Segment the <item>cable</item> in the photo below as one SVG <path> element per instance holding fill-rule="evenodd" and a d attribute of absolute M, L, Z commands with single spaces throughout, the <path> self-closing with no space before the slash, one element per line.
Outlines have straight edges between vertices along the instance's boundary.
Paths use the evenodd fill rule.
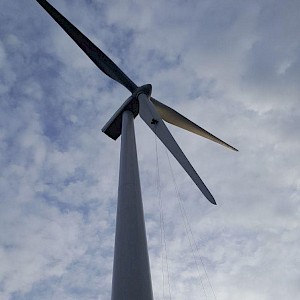
<path fill-rule="evenodd" d="M 162 218 L 161 209 L 160 211 L 160 233 L 161 251 L 161 263 L 162 273 L 163 295 L 163 299 L 165 299 L 165 295 L 164 272 L 163 252 L 163 235 L 162 222 Z M 156 169 L 157 187 L 157 194 L 159 202 L 159 207 L 161 208 L 161 204 L 160 206 L 161 200 L 161 196 L 160 181 L 160 177 L 158 160 L 157 149 L 157 141 L 155 137 L 156 151 Z"/>
<path fill-rule="evenodd" d="M 161 197 L 160 175 L 158 156 L 157 137 L 155 134 L 156 155 L 156 166 L 157 184 L 157 188 L 158 196 L 160 211 L 160 222 L 161 240 L 162 256 L 161 254 L 162 265 L 163 285 L 163 299 L 165 299 L 165 285 L 164 264 L 164 254 L 165 252 L 166 264 L 167 277 L 168 283 L 169 295 L 169 299 L 171 300 L 172 298 L 171 294 L 170 279 L 169 272 L 168 259 L 166 242 L 165 233 L 165 226 L 163 210 L 163 205 Z"/>
<path fill-rule="evenodd" d="M 196 264 L 199 277 L 203 291 L 204 291 L 205 297 L 207 300 L 207 295 L 203 282 L 201 278 L 200 272 L 197 260 L 195 254 L 194 249 L 195 249 L 201 262 L 201 264 L 203 268 L 205 273 L 205 277 L 206 277 L 213 295 L 215 300 L 217 300 L 216 295 L 210 280 L 202 258 L 200 254 L 200 252 L 194 237 L 193 231 L 192 231 L 190 223 L 179 192 L 176 182 L 173 170 L 171 164 L 167 149 L 165 149 L 167 156 L 175 188 L 180 208 L 181 213 L 183 218 L 185 227 L 188 237 L 194 259 Z"/>

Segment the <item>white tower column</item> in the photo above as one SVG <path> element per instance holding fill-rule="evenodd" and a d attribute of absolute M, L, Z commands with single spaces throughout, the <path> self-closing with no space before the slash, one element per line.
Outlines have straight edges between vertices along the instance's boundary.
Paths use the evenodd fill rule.
<path fill-rule="evenodd" d="M 153 296 L 149 261 L 143 208 L 140 183 L 136 146 L 134 127 L 134 117 L 131 111 L 123 111 L 122 118 L 121 151 L 120 158 L 119 184 L 115 242 L 112 288 L 112 300 L 153 300 Z"/>

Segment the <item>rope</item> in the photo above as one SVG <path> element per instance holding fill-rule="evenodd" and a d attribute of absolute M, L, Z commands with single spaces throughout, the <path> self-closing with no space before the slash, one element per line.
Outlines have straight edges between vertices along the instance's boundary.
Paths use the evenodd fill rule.
<path fill-rule="evenodd" d="M 165 285 L 164 264 L 164 254 L 165 252 L 166 264 L 167 278 L 169 293 L 169 299 L 171 300 L 172 298 L 171 294 L 170 279 L 169 272 L 168 259 L 166 242 L 165 233 L 165 226 L 163 209 L 163 205 L 161 197 L 160 175 L 158 156 L 157 136 L 155 134 L 156 155 L 156 164 L 157 190 L 159 203 L 160 211 L 160 223 L 161 243 L 161 250 L 162 248 L 161 257 L 162 270 L 163 294 L 163 299 L 167 299 L 165 297 Z"/>
<path fill-rule="evenodd" d="M 166 151 L 167 156 L 172 176 L 173 181 L 175 188 L 180 209 L 184 222 L 185 229 L 189 240 L 190 246 L 192 250 L 192 254 L 196 265 L 199 277 L 203 291 L 205 295 L 205 299 L 207 299 L 207 295 L 203 282 L 201 278 L 200 271 L 197 259 L 196 258 L 195 252 L 197 252 L 198 257 L 200 258 L 201 264 L 204 270 L 205 276 L 208 282 L 213 295 L 215 300 L 217 300 L 213 287 L 210 280 L 202 258 L 193 233 L 187 214 L 183 204 L 182 198 L 181 198 L 175 178 L 173 170 L 171 164 L 167 149 L 165 149 Z"/>

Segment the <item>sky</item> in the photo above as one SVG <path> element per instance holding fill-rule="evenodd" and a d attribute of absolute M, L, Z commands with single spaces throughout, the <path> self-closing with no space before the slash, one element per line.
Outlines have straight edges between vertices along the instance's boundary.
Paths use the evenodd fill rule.
<path fill-rule="evenodd" d="M 135 125 L 154 298 L 159 299 L 278 300 L 300 298 L 300 133 L 300 20 L 299 16 L 300 2 L 296 0 L 241 1 L 237 0 L 155 0 L 151 1 L 137 0 L 50 0 L 52 4 L 119 65 L 137 85 L 152 83 L 154 97 L 240 150 L 235 152 L 178 128 L 168 126 L 178 143 L 217 201 L 217 206 L 211 205 L 176 161 L 165 149 L 139 117 L 135 118 Z M 126 89 L 103 74 L 35 1 L 18 1 L 2 0 L 0 20 L 0 300 L 46 299 L 110 299 L 117 195 L 120 140 L 114 141 L 101 132 L 102 127 L 130 94 Z M 166 251 L 161 245 L 160 213 L 164 214 Z M 192 232 L 186 229 L 185 214 Z M 159 193 L 164 207 L 159 210 Z"/>

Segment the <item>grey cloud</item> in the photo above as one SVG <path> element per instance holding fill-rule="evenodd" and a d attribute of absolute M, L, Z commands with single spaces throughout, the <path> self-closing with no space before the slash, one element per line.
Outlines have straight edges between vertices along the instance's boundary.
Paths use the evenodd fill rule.
<path fill-rule="evenodd" d="M 299 31 L 298 4 L 294 1 L 251 1 L 151 1 L 50 1 L 58 8 L 111 57 L 139 84 L 153 83 L 153 95 L 238 148 L 240 152 L 236 154 L 178 129 L 170 129 L 194 166 L 217 199 L 218 207 L 211 207 L 177 163 L 171 158 L 174 175 L 199 249 L 218 299 L 294 299 L 299 293 L 299 174 L 298 159 L 300 149 L 298 135 L 299 121 L 299 75 Z M 128 96 L 128 92 L 102 75 L 64 33 L 34 1 L 4 2 L 1 17 L 0 67 L 0 147 L 1 151 L 0 200 L 0 258 L 2 270 L 0 277 L 0 297 L 6 299 L 110 299 L 118 171 L 119 143 L 108 139 L 100 132 L 101 127 Z M 166 223 L 166 235 L 172 293 L 173 299 L 197 299 L 204 296 L 182 218 L 165 151 L 159 143 L 158 150 L 162 193 Z M 154 290 L 156 298 L 161 298 L 162 286 L 159 212 L 156 185 L 156 161 L 155 138 L 138 117 L 135 121 Z M 201 275 L 209 300 L 214 298 L 202 268 Z"/>

